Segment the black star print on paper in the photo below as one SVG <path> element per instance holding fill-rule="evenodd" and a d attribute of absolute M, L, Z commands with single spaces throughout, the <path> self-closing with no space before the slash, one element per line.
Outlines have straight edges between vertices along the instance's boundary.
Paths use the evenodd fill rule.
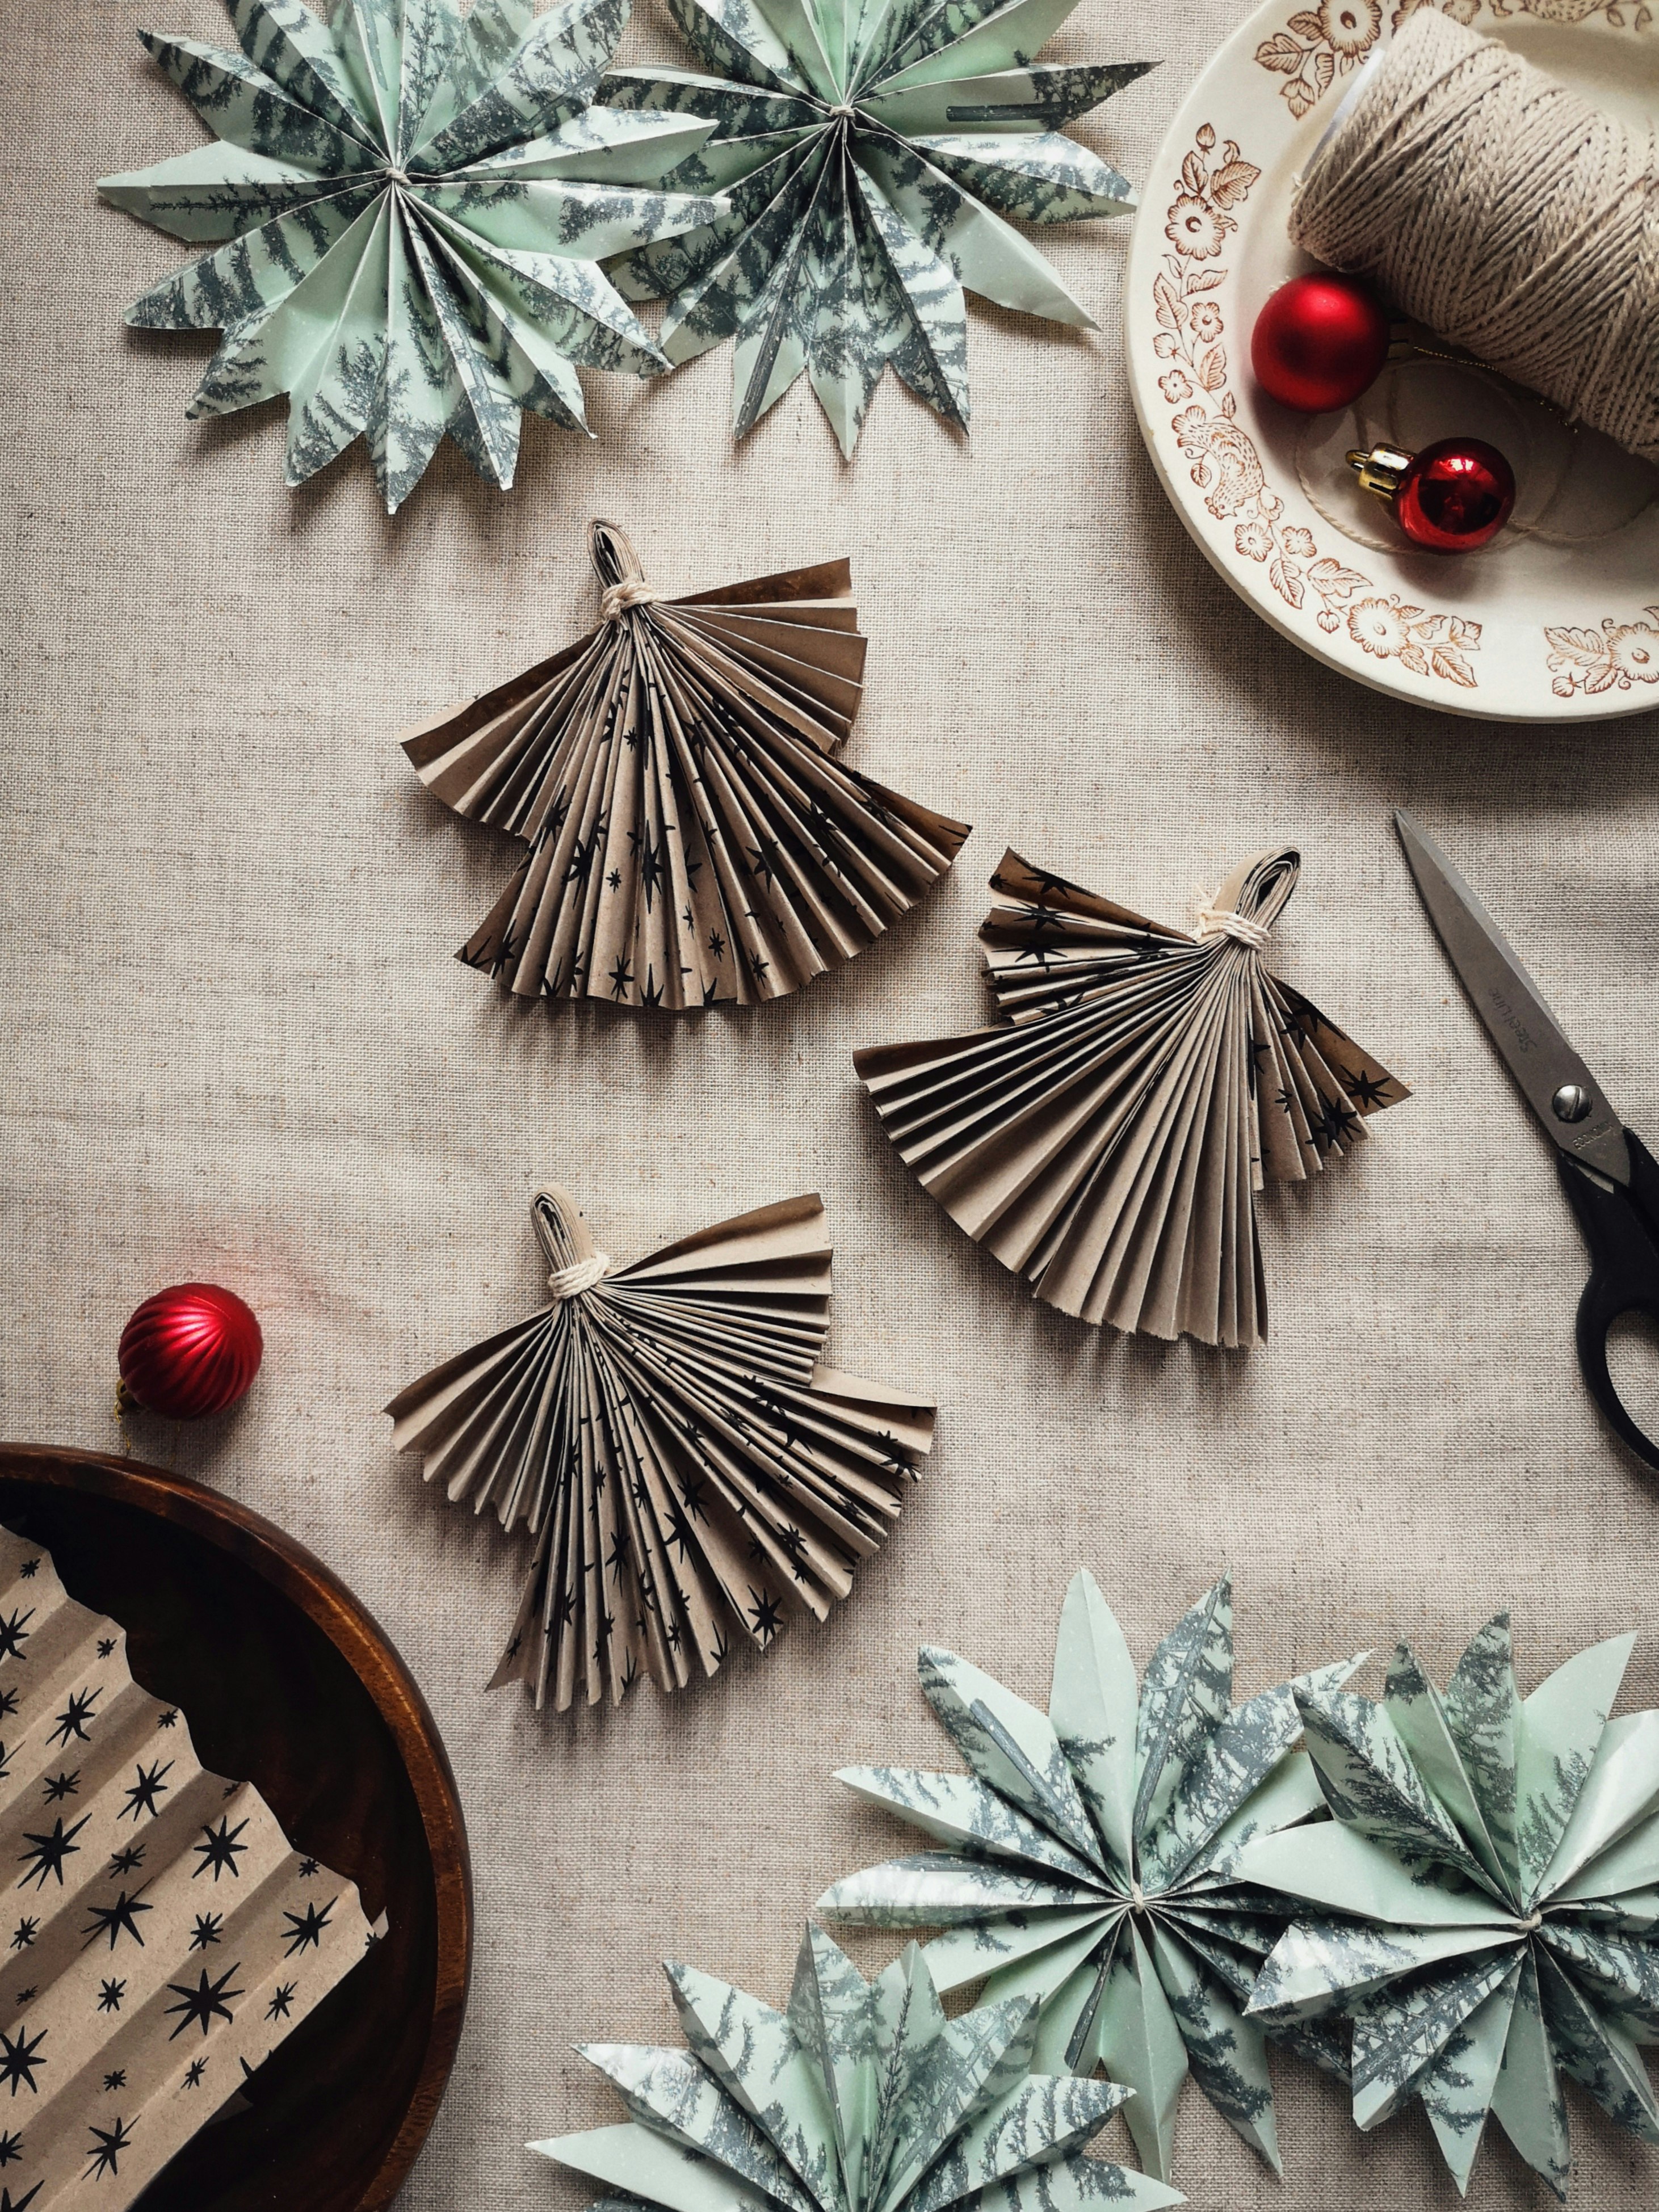
<path fill-rule="evenodd" d="M 132 2138 L 123 2120 L 118 2116 L 112 2130 L 106 2130 L 92 2126 L 89 2130 L 94 2142 L 89 2148 L 90 2161 L 83 2179 L 100 2178 L 106 2172 L 113 2177 L 118 2174 L 118 2155 L 129 2148 Z"/>
<path fill-rule="evenodd" d="M 73 1839 L 92 1818 L 88 1813 L 67 1831 L 60 1815 L 50 1834 L 25 1832 L 25 1840 L 29 1848 L 18 1857 L 26 1869 L 16 1887 L 22 1887 L 33 1881 L 43 1890 L 48 1875 L 55 1877 L 60 1887 L 64 1885 L 63 1866 L 67 1856 L 79 1852 L 81 1848 Z"/>
<path fill-rule="evenodd" d="M 116 1638 L 100 1638 L 96 1644 L 97 1655 L 101 1658 L 107 1658 L 112 1655 L 116 1648 Z"/>
<path fill-rule="evenodd" d="M 157 1724 L 163 1728 L 171 1728 L 177 1723 L 178 1715 L 176 1709 L 167 1709 L 160 1713 L 157 1717 Z"/>
<path fill-rule="evenodd" d="M 301 1879 L 308 1879 L 313 1877 L 319 1872 L 319 1862 L 313 1857 L 307 1856 L 301 1861 L 296 1871 Z"/>
<path fill-rule="evenodd" d="M 47 1802 L 60 1802 L 71 1796 L 77 1795 L 79 1789 L 79 1769 L 70 1771 L 61 1771 L 55 1777 L 46 1778 L 43 1784 L 44 1796 Z"/>
<path fill-rule="evenodd" d="M 14 2199 L 7 2187 L 0 2184 L 0 2212 L 26 2212 L 44 2185 L 44 2181 L 38 2182 L 21 2198 Z"/>
<path fill-rule="evenodd" d="M 126 2086 L 127 2076 L 125 2069 L 117 2069 L 105 2074 L 103 2077 L 103 2089 L 106 2094 L 112 2093 Z"/>
<path fill-rule="evenodd" d="M 125 1980 L 106 1979 L 100 1984 L 100 1990 L 96 2008 L 100 2013 L 118 2013 L 125 1993 L 126 1984 Z"/>
<path fill-rule="evenodd" d="M 101 1688 L 95 1687 L 70 1693 L 64 1712 L 58 1715 L 47 1741 L 66 1747 L 71 1739 L 84 1741 L 89 1741 L 88 1723 L 92 1719 L 92 1710 L 101 1693 Z"/>
<path fill-rule="evenodd" d="M 646 1007 L 660 1007 L 663 997 L 663 987 L 655 983 L 653 971 L 651 964 L 647 963 L 647 975 L 644 985 L 641 989 L 641 1004 Z"/>
<path fill-rule="evenodd" d="M 12 2038 L 0 2028 L 0 2083 L 8 2086 L 14 2100 L 20 2086 L 27 2087 L 32 2094 L 39 2094 L 33 2074 L 46 2063 L 39 2054 L 49 2031 L 43 2029 L 32 2038 L 28 2036 L 26 2025 L 20 2023 L 16 2038 Z"/>
<path fill-rule="evenodd" d="M 211 1869 L 216 1886 L 222 1872 L 228 1871 L 234 1877 L 240 1878 L 240 1870 L 235 1863 L 237 1856 L 245 1853 L 249 1847 L 236 1841 L 248 1824 L 246 1819 L 233 1830 L 229 1826 L 228 1817 L 222 1815 L 216 1835 L 210 1824 L 203 1829 L 204 1842 L 192 1846 L 200 1857 L 200 1863 L 192 1872 L 192 1879 Z"/>
<path fill-rule="evenodd" d="M 777 1602 L 764 1590 L 757 1592 L 751 1584 L 749 1589 L 750 1624 L 755 1633 L 763 1644 L 769 1644 L 780 1631 L 782 1625 L 782 1615 Z"/>
<path fill-rule="evenodd" d="M 1368 1072 L 1347 1078 L 1347 1089 L 1355 1103 L 1364 1110 L 1387 1104 L 1391 1086 L 1390 1079 L 1375 1080 Z"/>
<path fill-rule="evenodd" d="M 192 2060 L 186 2069 L 184 2078 L 184 2086 L 191 2088 L 199 2087 L 207 2070 L 208 2062 L 204 2057 Z"/>
<path fill-rule="evenodd" d="M 143 1865 L 145 1854 L 145 1845 L 135 1844 L 125 1847 L 111 1856 L 109 1869 L 111 1875 L 119 1875 L 135 1871 Z"/>
<path fill-rule="evenodd" d="M 21 1577 L 27 1579 L 33 1579 L 37 1573 L 40 1565 L 40 1559 L 38 1555 L 23 1562 L 19 1571 Z"/>
<path fill-rule="evenodd" d="M 619 953 L 611 972 L 610 978 L 612 999 L 620 1000 L 632 983 L 631 964 Z"/>
<path fill-rule="evenodd" d="M 11 1658 L 25 1658 L 21 1647 L 31 1633 L 26 1625 L 33 1616 L 33 1607 L 25 1611 L 15 1612 L 7 1618 L 0 1620 L 0 1661 Z"/>
<path fill-rule="evenodd" d="M 748 958 L 754 980 L 759 983 L 769 972 L 769 963 L 757 951 L 749 954 Z"/>
<path fill-rule="evenodd" d="M 289 2018 L 297 1984 L 293 1983 L 278 1984 L 271 1996 L 264 2017 L 268 2021 Z"/>
<path fill-rule="evenodd" d="M 20 1700 L 20 1692 L 15 1687 L 0 1689 L 0 1717 L 9 1717 L 16 1713 Z"/>
<path fill-rule="evenodd" d="M 605 879 L 608 888 L 614 893 L 618 892 L 622 886 L 623 878 L 620 870 L 613 866 L 607 875 Z"/>
<path fill-rule="evenodd" d="M 216 1981 L 210 1981 L 207 1968 L 201 1968 L 198 1984 L 193 1990 L 187 1985 L 168 1984 L 167 1988 L 182 2000 L 180 2003 L 165 2008 L 167 2015 L 182 2014 L 178 2026 L 171 2033 L 168 2040 L 174 2039 L 193 2024 L 199 2026 L 205 2039 L 214 2018 L 220 2017 L 229 2022 L 233 2018 L 228 2000 L 244 1994 L 243 1990 L 228 1987 L 234 1973 L 240 1970 L 240 1962 L 234 1962 Z"/>
<path fill-rule="evenodd" d="M 153 1907 L 122 1890 L 111 1905 L 92 1905 L 93 1920 L 82 1932 L 86 1948 L 101 1935 L 107 1936 L 109 1949 L 112 1952 L 121 1935 L 129 1936 L 143 1948 L 143 1939 L 137 1925 L 135 1915 L 150 1911 Z"/>
<path fill-rule="evenodd" d="M 224 1916 L 217 1912 L 195 1916 L 194 1927 L 188 1948 L 191 1951 L 203 1949 L 221 1941 Z"/>
<path fill-rule="evenodd" d="M 284 1910 L 283 1917 L 289 1925 L 283 1933 L 288 1947 L 285 1955 L 290 1958 L 307 1948 L 319 1948 L 321 1936 L 330 1924 L 330 1916 L 338 1899 L 331 1899 L 328 1905 L 319 1910 L 314 1905 L 307 1904 L 302 1914 Z"/>
<path fill-rule="evenodd" d="M 22 2141 L 22 2133 L 0 2130 L 0 2169 L 21 2159 Z"/>
<path fill-rule="evenodd" d="M 11 1939 L 9 1948 L 14 1951 L 28 1948 L 34 1942 L 40 1926 L 39 1918 L 26 1917 L 21 1920 Z"/>
<path fill-rule="evenodd" d="M 155 1816 L 158 1812 L 157 1798 L 168 1786 L 163 1778 L 171 1770 L 172 1761 L 162 1764 L 157 1760 L 148 1770 L 141 1764 L 135 1765 L 136 1781 L 125 1790 L 125 1802 L 118 1818 L 131 1817 L 136 1821 L 142 1816 Z"/>

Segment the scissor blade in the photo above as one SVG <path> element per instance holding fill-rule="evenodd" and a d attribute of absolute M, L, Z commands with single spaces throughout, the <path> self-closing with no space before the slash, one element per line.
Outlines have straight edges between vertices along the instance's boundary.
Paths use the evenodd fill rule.
<path fill-rule="evenodd" d="M 1396 809 L 1395 821 L 1407 860 L 1431 920 L 1478 1016 L 1541 1124 L 1559 1150 L 1627 1186 L 1631 1164 L 1621 1123 L 1483 905 L 1437 844 L 1402 811 Z M 1557 1094 L 1577 1088 L 1589 1103 L 1577 1120 L 1565 1119 L 1555 1109 Z"/>

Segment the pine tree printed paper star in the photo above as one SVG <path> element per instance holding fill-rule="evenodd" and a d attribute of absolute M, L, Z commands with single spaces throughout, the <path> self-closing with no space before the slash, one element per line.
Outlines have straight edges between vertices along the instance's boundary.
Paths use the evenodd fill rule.
<path fill-rule="evenodd" d="M 1037 224 L 1127 213 L 1136 203 L 1126 180 L 1060 127 L 1147 71 L 1148 62 L 1066 69 L 1030 59 L 1071 12 L 1076 0 L 668 0 L 670 12 L 711 76 L 660 67 L 620 70 L 606 80 L 605 98 L 626 109 L 711 118 L 720 134 L 684 163 L 672 181 L 727 197 L 728 210 L 673 241 L 635 249 L 613 272 L 629 299 L 669 298 L 662 341 L 677 363 L 735 337 L 734 430 L 741 437 L 805 370 L 849 458 L 872 392 L 887 363 L 949 422 L 966 429 L 969 408 L 964 289 L 1005 306 L 1085 329 L 1094 324 L 1047 262 L 1005 218 Z"/>
<path fill-rule="evenodd" d="M 514 475 L 523 407 L 568 428 L 586 429 L 579 366 L 652 375 L 668 362 L 598 268 L 601 258 L 709 222 L 722 204 L 660 188 L 714 127 L 684 117 L 622 112 L 592 102 L 629 15 L 629 0 L 569 0 L 538 16 L 534 0 L 479 0 L 464 17 L 458 0 L 339 0 L 326 23 L 298 0 L 224 0 L 240 52 L 147 32 L 142 42 L 221 140 L 151 168 L 101 180 L 99 190 L 115 204 L 187 241 L 227 240 L 137 300 L 125 319 L 141 329 L 219 329 L 224 336 L 190 407 L 191 416 L 222 414 L 289 393 L 288 483 L 303 483 L 362 434 L 389 512 L 410 494 L 447 430 L 486 479 L 505 489 Z"/>
<path fill-rule="evenodd" d="M 984 1978 L 986 1999 L 1028 1998 L 1041 2004 L 1035 2063 L 1087 2075 L 1098 2065 L 1137 2092 L 1125 2115 L 1145 2165 L 1168 2179 L 1178 2098 L 1188 2072 L 1235 2130 L 1279 2171 L 1276 2126 L 1261 2027 L 1243 2015 L 1258 1970 L 1283 1930 L 1288 1907 L 1240 1875 L 1240 1852 L 1249 1838 L 1303 1822 L 1322 1804 L 1309 1759 L 1292 1749 L 1300 1730 L 1295 1693 L 1340 1682 L 1356 1661 L 1279 1686 L 1234 1708 L 1231 1584 L 1219 1581 L 1160 1643 L 1140 1686 L 1121 1631 L 1090 1574 L 1071 1583 L 1061 1614 L 1047 1716 L 951 1652 L 924 1646 L 918 1661 L 922 1690 L 974 1771 L 970 1777 L 861 1766 L 839 1775 L 858 1795 L 920 1827 L 945 1848 L 868 1869 L 835 1883 L 814 1909 L 833 1922 L 945 1928 L 923 1954 L 938 1986 L 947 1991 Z M 1328 2064 L 1334 2053 L 1310 2038 L 1298 2046 Z"/>
<path fill-rule="evenodd" d="M 617 2085 L 632 2116 L 630 2123 L 532 2143 L 528 2148 L 620 2192 L 605 2199 L 604 2212 L 647 2203 L 677 2212 L 1073 2212 L 1094 2204 L 1153 2209 L 1185 2201 L 1159 2181 L 1083 2154 L 1083 2146 L 1130 2093 L 1115 2085 L 1030 2074 L 1037 2007 L 1018 1997 L 946 2020 L 924 1957 L 913 1944 L 870 1985 L 822 1929 L 807 1929 L 787 2014 L 691 1967 L 670 1964 L 665 1971 L 690 2049 L 589 2045 L 581 2053 Z"/>
<path fill-rule="evenodd" d="M 1340 1917 L 1301 1921 L 1282 1937 L 1261 1972 L 1250 2011 L 1269 2024 L 1328 2017 L 1352 2023 L 1354 2118 L 1363 2130 L 1419 2099 L 1461 2191 L 1466 2189 L 1489 2114 L 1564 2202 L 1571 2169 L 1568 2119 L 1559 2075 L 1568 2074 L 1623 2128 L 1659 2143 L 1659 2105 L 1638 2045 L 1659 2041 L 1659 1711 L 1608 1719 L 1635 1638 L 1621 1636 L 1576 1655 L 1522 1701 L 1515 1686 L 1509 1615 L 1500 1613 L 1472 1640 L 1443 1696 L 1407 1646 L 1398 1648 L 1382 1701 L 1315 1686 L 1297 1690 L 1307 1741 L 1335 1823 L 1255 1841 L 1243 1853 L 1248 1876 Z"/>

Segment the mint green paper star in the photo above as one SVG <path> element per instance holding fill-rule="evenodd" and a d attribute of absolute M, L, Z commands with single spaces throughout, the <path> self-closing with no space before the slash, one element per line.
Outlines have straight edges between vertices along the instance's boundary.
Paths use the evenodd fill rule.
<path fill-rule="evenodd" d="M 659 66 L 620 70 L 606 81 L 606 98 L 627 108 L 712 118 L 720 133 L 676 173 L 675 183 L 727 196 L 728 210 L 673 243 L 641 246 L 616 268 L 618 286 L 629 299 L 669 298 L 662 338 L 670 359 L 679 363 L 734 337 L 734 429 L 741 437 L 805 369 L 846 454 L 853 453 L 872 391 L 887 364 L 949 422 L 965 429 L 969 410 L 964 289 L 1015 309 L 1090 329 L 1093 319 L 1006 217 L 1035 225 L 1130 212 L 1136 202 L 1126 180 L 1061 127 L 1147 71 L 1150 63 L 1061 68 L 1031 58 L 1072 12 L 1075 0 L 667 0 L 670 12 L 711 76 Z"/>
<path fill-rule="evenodd" d="M 870 1985 L 822 1929 L 807 1929 L 787 2014 L 714 1978 L 678 1964 L 665 1969 L 690 2050 L 593 2045 L 581 2053 L 617 2084 L 632 2116 L 629 2123 L 529 2144 L 528 2148 L 606 2186 L 601 2212 L 650 2204 L 673 2212 L 1064 2212 L 1104 2205 L 1150 2212 L 1185 2201 L 1160 2182 L 1084 2154 L 1084 2146 L 1131 2093 L 1115 2085 L 1030 2074 L 1036 2006 L 1023 1997 L 946 2019 L 924 1960 L 914 1944 Z"/>
<path fill-rule="evenodd" d="M 219 329 L 224 335 L 187 412 L 216 416 L 289 393 L 288 483 L 301 483 L 362 434 L 389 512 L 409 495 L 447 431 L 490 483 L 512 484 L 524 407 L 571 428 L 587 428 L 577 365 L 652 375 L 669 362 L 599 270 L 602 258 L 709 222 L 724 204 L 659 188 L 714 127 L 687 118 L 621 112 L 592 103 L 629 14 L 628 0 L 569 0 L 538 17 L 532 0 L 478 0 L 463 19 L 458 0 L 340 0 L 327 23 L 297 0 L 224 0 L 240 52 L 145 31 L 142 42 L 222 142 L 99 185 L 107 200 L 183 240 L 222 243 L 146 294 L 127 311 L 128 324 L 148 329 Z"/>

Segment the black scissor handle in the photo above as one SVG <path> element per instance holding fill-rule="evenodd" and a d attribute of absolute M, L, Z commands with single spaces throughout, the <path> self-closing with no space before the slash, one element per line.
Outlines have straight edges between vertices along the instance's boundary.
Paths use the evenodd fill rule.
<path fill-rule="evenodd" d="M 1629 1188 L 1610 1182 L 1566 1155 L 1558 1155 L 1562 1178 L 1591 1255 L 1591 1273 L 1578 1305 L 1576 1326 L 1576 1350 L 1585 1384 L 1608 1423 L 1630 1449 L 1650 1468 L 1659 1470 L 1659 1446 L 1632 1420 L 1619 1397 L 1607 1368 L 1607 1345 L 1612 1325 L 1626 1314 L 1640 1313 L 1659 1326 L 1659 1166 L 1632 1132 L 1625 1130 L 1632 1171 Z"/>

